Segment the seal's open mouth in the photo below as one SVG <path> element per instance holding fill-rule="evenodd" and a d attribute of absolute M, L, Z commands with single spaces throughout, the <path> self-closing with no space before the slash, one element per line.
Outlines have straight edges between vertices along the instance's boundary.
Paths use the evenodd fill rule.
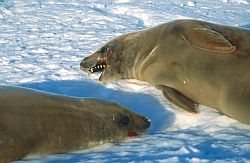
<path fill-rule="evenodd" d="M 112 55 L 112 50 L 108 48 L 103 48 L 99 51 L 97 51 L 91 55 L 83 59 L 83 60 L 80 65 L 81 70 L 82 70 L 91 74 L 92 73 L 99 72 L 103 72 L 107 66 L 107 62 L 108 62 Z"/>
<path fill-rule="evenodd" d="M 97 62 L 94 66 L 86 69 L 84 70 L 89 72 L 88 73 L 103 72 L 103 71 L 106 67 L 107 66 L 106 62 Z"/>

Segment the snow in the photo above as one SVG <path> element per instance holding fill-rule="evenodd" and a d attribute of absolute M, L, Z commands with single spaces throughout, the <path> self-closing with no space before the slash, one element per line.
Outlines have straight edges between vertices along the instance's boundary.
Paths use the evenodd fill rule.
<path fill-rule="evenodd" d="M 124 105 L 134 111 L 147 116 L 153 121 L 150 131 L 146 134 L 133 140 L 129 140 L 116 144 L 106 144 L 93 148 L 68 154 L 52 155 L 43 158 L 21 161 L 20 162 L 42 163 L 47 162 L 163 162 L 220 162 L 250 162 L 250 126 L 241 123 L 226 116 L 211 108 L 200 106 L 200 114 L 194 115 L 181 110 L 172 104 L 165 100 L 161 92 L 154 87 L 144 82 L 133 80 L 114 81 L 102 84 L 97 81 L 99 74 L 91 75 L 83 73 L 79 68 L 80 61 L 111 38 L 129 32 L 142 29 L 173 20 L 183 18 L 199 19 L 222 24 L 250 28 L 250 0 L 203 0 L 195 1 L 169 0 L 171 1 L 159 0 L 73 0 L 69 1 L 63 0 L 11 0 L 0 0 L 0 84 L 20 85 L 41 90 L 78 97 L 95 97 L 114 101 Z"/>

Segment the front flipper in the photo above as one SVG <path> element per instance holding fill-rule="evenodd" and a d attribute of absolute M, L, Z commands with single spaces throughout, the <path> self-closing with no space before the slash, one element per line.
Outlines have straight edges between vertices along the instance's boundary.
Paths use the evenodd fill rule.
<path fill-rule="evenodd" d="M 164 96 L 171 102 L 185 110 L 191 113 L 195 113 L 194 114 L 198 113 L 198 103 L 196 102 L 184 95 L 180 92 L 172 88 L 164 86 L 159 86 L 160 89 L 162 89 Z"/>

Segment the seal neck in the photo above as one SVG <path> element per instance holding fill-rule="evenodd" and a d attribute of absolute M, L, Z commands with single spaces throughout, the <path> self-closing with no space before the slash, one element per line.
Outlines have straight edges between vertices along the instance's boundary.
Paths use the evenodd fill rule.
<path fill-rule="evenodd" d="M 139 67 L 155 47 L 158 42 L 160 34 L 160 32 L 157 32 L 157 28 L 153 27 L 155 28 L 151 28 L 139 31 L 133 32 L 120 36 L 118 40 L 119 40 L 119 46 L 118 50 L 113 50 L 117 52 L 112 56 L 112 67 L 116 67 L 115 72 L 113 72 L 111 76 L 115 79 L 135 79 L 142 80 L 144 79 L 140 78 L 139 71 Z M 106 77 L 109 78 L 111 77 Z"/>
<path fill-rule="evenodd" d="M 138 42 L 136 47 L 137 47 L 135 56 L 134 61 L 134 65 L 132 71 L 132 76 L 134 79 L 143 80 L 144 80 L 140 73 L 140 67 L 148 56 L 156 47 L 158 43 L 158 41 L 160 37 L 159 31 L 158 33 L 155 26 L 154 28 L 150 28 L 145 30 L 139 31 L 137 35 L 138 35 L 136 43 L 137 42 Z"/>

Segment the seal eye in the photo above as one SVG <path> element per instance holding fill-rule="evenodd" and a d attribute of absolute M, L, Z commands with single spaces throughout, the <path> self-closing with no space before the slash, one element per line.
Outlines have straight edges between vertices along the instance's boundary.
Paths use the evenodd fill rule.
<path fill-rule="evenodd" d="M 118 121 L 119 126 L 123 126 L 124 127 L 128 125 L 130 120 L 129 121 L 129 117 L 127 116 L 122 115 L 121 117 L 120 115 L 119 123 Z"/>
<path fill-rule="evenodd" d="M 108 49 L 109 48 L 104 47 L 100 49 L 102 50 L 99 51 L 99 53 L 103 54 L 107 53 Z"/>

